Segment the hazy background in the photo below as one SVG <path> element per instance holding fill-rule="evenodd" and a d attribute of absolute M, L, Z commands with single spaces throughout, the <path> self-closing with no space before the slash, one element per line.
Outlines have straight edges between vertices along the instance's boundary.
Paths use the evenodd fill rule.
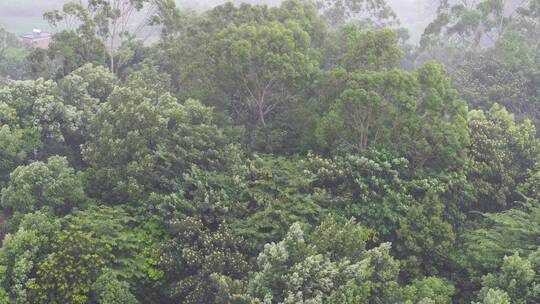
<path fill-rule="evenodd" d="M 42 18 L 43 12 L 54 9 L 60 9 L 64 3 L 71 1 L 69 0 L 0 0 L 0 24 L 10 31 L 19 35 L 30 31 L 35 28 L 39 28 L 45 30 L 50 30 L 47 24 Z M 402 25 L 410 30 L 413 42 L 416 42 L 427 24 L 433 19 L 434 13 L 434 7 L 429 4 L 434 1 L 426 0 L 388 0 L 389 3 L 395 10 L 402 22 Z M 200 10 L 226 2 L 226 0 L 177 0 L 178 5 L 182 7 L 188 7 Z M 245 2 L 254 3 L 263 3 L 273 5 L 279 4 L 282 0 L 234 0 L 235 3 Z"/>

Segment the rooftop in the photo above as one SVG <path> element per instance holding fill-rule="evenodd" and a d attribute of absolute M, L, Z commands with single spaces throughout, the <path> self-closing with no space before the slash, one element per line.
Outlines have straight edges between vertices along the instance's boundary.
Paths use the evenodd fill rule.
<path fill-rule="evenodd" d="M 32 33 L 26 34 L 21 37 L 24 39 L 40 40 L 43 39 L 50 39 L 52 38 L 52 34 L 51 33 L 43 32 L 42 31 L 38 29 L 34 29 Z"/>

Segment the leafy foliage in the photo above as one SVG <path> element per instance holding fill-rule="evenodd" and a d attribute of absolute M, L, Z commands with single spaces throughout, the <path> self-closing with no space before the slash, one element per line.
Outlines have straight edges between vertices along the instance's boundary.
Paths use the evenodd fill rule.
<path fill-rule="evenodd" d="M 88 172 L 92 195 L 111 203 L 135 202 L 143 197 L 146 192 L 151 191 L 161 192 L 174 190 L 179 178 L 194 166 L 210 170 L 226 168 L 236 148 L 221 130 L 215 125 L 212 110 L 193 100 L 189 100 L 183 105 L 169 94 L 155 95 L 151 92 L 125 87 L 118 87 L 112 93 L 107 102 L 101 104 L 91 124 L 94 132 L 83 147 L 83 155 L 85 160 L 91 167 Z M 107 182 L 103 183 L 105 177 Z"/>
<path fill-rule="evenodd" d="M 47 163 L 37 162 L 31 164 L 27 166 L 20 166 L 12 172 L 8 185 L 2 192 L 1 204 L 3 208 L 7 208 L 17 213 L 31 213 L 36 211 L 45 210 L 51 211 L 58 215 L 64 215 L 69 213 L 74 208 L 83 206 L 88 200 L 83 189 L 83 184 L 80 177 L 75 174 L 74 170 L 70 168 L 66 158 L 56 157 L 50 157 Z"/>
<path fill-rule="evenodd" d="M 486 214 L 485 219 L 481 225 L 475 229 L 470 231 L 464 236 L 467 253 L 463 255 L 472 271 L 476 270 L 480 272 L 495 271 L 500 262 L 505 255 L 511 255 L 516 252 L 526 256 L 536 250 L 538 246 L 535 240 L 535 235 L 538 228 L 537 226 L 539 213 L 538 207 L 534 205 L 528 205 L 522 208 L 511 209 L 500 213 Z"/>
<path fill-rule="evenodd" d="M 346 237 L 344 238 L 316 240 L 315 245 L 305 239 L 303 231 L 299 224 L 294 224 L 281 242 L 268 244 L 257 259 L 260 271 L 255 274 L 250 286 L 253 296 L 261 302 L 268 301 L 275 303 L 299 303 L 314 301 L 328 301 L 332 303 L 345 303 L 356 300 L 383 303 L 392 297 L 397 285 L 396 279 L 399 265 L 389 254 L 389 244 L 384 244 L 369 251 L 364 248 L 366 241 L 366 233 L 351 220 L 343 228 L 338 228 L 337 224 L 331 222 L 323 224 L 323 228 L 330 227 L 330 231 L 320 232 L 316 231 L 314 235 L 334 231 Z M 334 241 L 338 244 L 349 247 L 357 247 L 353 252 L 338 251 L 344 247 L 339 246 L 337 252 L 332 252 Z"/>
<path fill-rule="evenodd" d="M 38 259 L 42 258 L 43 254 L 49 251 L 51 247 L 51 242 L 54 238 L 55 234 L 59 233 L 60 225 L 58 221 L 40 212 L 25 215 L 20 224 L 16 233 L 6 235 L 0 251 L 0 262 L 1 280 L 3 289 L 7 291 L 6 298 L 10 298 L 8 302 L 19 303 L 29 303 L 33 297 L 32 287 L 35 282 L 35 276 Z"/>
<path fill-rule="evenodd" d="M 242 245 L 241 240 L 236 238 L 226 227 L 222 226 L 215 231 L 211 231 L 204 227 L 200 221 L 192 218 L 172 221 L 169 226 L 172 238 L 162 246 L 159 266 L 164 272 L 166 277 L 165 296 L 175 301 L 180 301 L 184 303 L 216 303 L 218 295 L 214 292 L 209 292 L 208 288 L 212 286 L 215 275 L 222 275 L 234 279 L 238 279 L 245 275 L 249 268 L 241 251 Z"/>
<path fill-rule="evenodd" d="M 276 6 L 226 3 L 201 12 L 176 9 L 174 0 L 95 0 L 67 3 L 62 9 L 44 14 L 57 31 L 49 48 L 22 50 L 11 35 L 0 29 L 0 287 L 0 303 L 219 303 L 331 303 L 407 304 L 456 303 L 539 303 L 540 243 L 540 168 L 538 130 L 539 1 L 441 1 L 437 18 L 428 26 L 419 47 L 408 45 L 394 14 L 384 0 L 287 0 Z M 143 41 L 147 32 L 133 26 L 133 18 L 144 18 L 143 28 L 162 33 L 153 41 Z"/>
<path fill-rule="evenodd" d="M 119 280 L 113 272 L 109 270 L 105 270 L 98 278 L 92 287 L 93 292 L 96 294 L 97 302 L 105 304 L 134 304 L 138 303 L 138 302 L 129 289 L 129 285 L 125 282 Z"/>
<path fill-rule="evenodd" d="M 435 65 L 427 65 L 415 74 L 399 71 L 375 73 L 353 73 L 345 79 L 346 85 L 329 112 L 323 116 L 316 133 L 321 146 L 327 149 L 342 144 L 352 145 L 362 151 L 371 147 L 384 146 L 392 146 L 400 150 L 416 165 L 422 166 L 435 163 L 439 166 L 463 163 L 465 146 L 468 142 L 468 135 L 464 130 L 467 116 L 465 105 L 458 99 L 456 94 L 451 88 L 448 80 L 442 68 Z"/>
<path fill-rule="evenodd" d="M 477 191 L 477 209 L 484 211 L 500 210 L 515 203 L 521 199 L 516 187 L 528 177 L 527 169 L 534 165 L 539 155 L 539 140 L 535 137 L 536 131 L 530 120 L 518 125 L 515 121 L 514 116 L 496 104 L 489 112 L 472 112 L 469 121 L 471 139 L 470 156 L 471 160 L 470 171 L 470 179 Z"/>
<path fill-rule="evenodd" d="M 539 297 L 538 290 L 538 286 L 535 278 L 536 270 L 529 260 L 521 258 L 517 253 L 511 256 L 505 256 L 499 273 L 495 274 L 488 274 L 482 278 L 482 288 L 480 292 L 480 299 L 485 303 L 492 303 L 496 299 L 504 303 L 532 303 L 538 301 Z"/>

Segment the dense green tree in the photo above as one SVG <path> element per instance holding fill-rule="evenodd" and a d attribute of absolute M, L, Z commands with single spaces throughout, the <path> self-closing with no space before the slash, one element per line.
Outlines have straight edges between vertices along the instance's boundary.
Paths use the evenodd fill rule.
<path fill-rule="evenodd" d="M 192 217 L 199 220 L 209 229 L 216 229 L 222 224 L 229 224 L 234 234 L 250 240 L 245 246 L 250 255 L 256 255 L 265 243 L 279 240 L 286 232 L 289 226 L 298 221 L 317 224 L 321 221 L 324 209 L 327 205 L 328 196 L 311 187 L 312 177 L 305 172 L 306 162 L 299 158 L 290 161 L 283 157 L 255 156 L 243 164 L 239 164 L 226 171 L 214 172 L 194 168 L 183 176 L 183 180 L 180 184 L 181 191 L 167 195 L 152 194 L 149 199 L 148 211 L 157 215 L 159 221 L 166 221 L 179 218 Z"/>
<path fill-rule="evenodd" d="M 15 110 L 16 115 L 17 127 L 23 129 L 33 129 L 36 133 L 36 137 L 32 155 L 34 160 L 45 160 L 49 157 L 57 154 L 66 156 L 70 159 L 76 159 L 81 157 L 77 155 L 78 147 L 71 147 L 70 138 L 79 132 L 82 124 L 82 119 L 83 113 L 77 110 L 74 106 L 67 104 L 56 94 L 57 84 L 50 80 L 46 81 L 42 79 L 32 81 L 8 81 L 5 86 L 0 86 L 0 101 L 6 104 Z"/>
<path fill-rule="evenodd" d="M 36 49 L 32 49 L 26 57 L 26 64 L 29 76 L 33 78 L 51 78 L 54 76 L 58 69 L 56 65 L 56 62 L 52 62 L 48 57 L 47 50 L 38 48 L 34 48 Z"/>
<path fill-rule="evenodd" d="M 91 234 L 97 243 L 107 248 L 116 259 L 108 265 L 120 279 L 138 283 L 148 280 L 153 280 L 150 273 L 156 263 L 153 259 L 154 247 L 157 248 L 157 244 L 153 244 L 153 232 L 147 227 L 141 224 L 133 217 L 121 208 L 114 208 L 102 206 L 91 206 L 83 211 L 78 211 L 67 217 L 67 225 L 72 227 L 78 231 Z M 144 246 L 152 244 L 145 248 L 140 246 Z"/>
<path fill-rule="evenodd" d="M 57 157 L 50 157 L 47 163 L 39 162 L 35 162 L 27 166 L 20 166 L 11 173 L 10 180 L 6 188 L 2 190 L 2 194 L 1 203 L 2 207 L 21 214 L 30 213 L 41 210 L 51 211 L 57 215 L 65 215 L 70 212 L 73 208 L 81 207 L 87 202 L 88 198 L 86 197 L 81 179 L 69 165 L 65 158 Z"/>
<path fill-rule="evenodd" d="M 313 156 L 309 160 L 309 169 L 313 175 L 311 186 L 323 189 L 330 195 L 332 202 L 330 206 L 340 212 L 344 212 L 348 217 L 352 215 L 365 225 L 374 229 L 382 236 L 390 236 L 399 226 L 399 214 L 415 201 L 408 191 L 408 180 L 407 173 L 408 161 L 400 157 L 396 157 L 390 153 L 375 152 L 370 155 L 364 156 L 351 154 L 331 159 Z"/>
<path fill-rule="evenodd" d="M 482 279 L 482 288 L 479 297 L 484 303 L 491 303 L 495 300 L 492 298 L 499 298 L 500 301 L 510 303 L 536 303 L 540 298 L 540 294 L 538 288 L 538 283 L 536 279 L 536 273 L 530 261 L 521 257 L 517 254 L 504 257 L 499 273 L 486 275 Z"/>
<path fill-rule="evenodd" d="M 38 71 L 33 75 L 37 77 L 41 77 L 60 79 L 87 63 L 98 65 L 106 65 L 106 47 L 95 37 L 68 31 L 63 31 L 54 35 L 54 41 L 46 52 L 46 56 L 36 56 L 42 51 L 37 49 L 33 51 L 32 57 L 34 64 L 50 65 L 52 70 L 48 73 L 42 74 L 42 71 Z"/>
<path fill-rule="evenodd" d="M 249 266 L 242 252 L 243 241 L 234 236 L 224 225 L 213 231 L 206 229 L 198 219 L 189 218 L 178 220 L 174 220 L 169 223 L 169 232 L 172 238 L 165 243 L 161 249 L 159 266 L 165 274 L 166 282 L 162 292 L 171 302 L 194 303 L 215 303 L 219 300 L 215 291 L 211 289 L 215 275 L 221 275 L 236 279 L 241 278 L 247 274 Z"/>
<path fill-rule="evenodd" d="M 540 201 L 540 162 L 538 162 L 530 169 L 528 169 L 528 176 L 526 180 L 518 186 L 518 192 L 536 201 Z"/>
<path fill-rule="evenodd" d="M 327 206 L 336 213 L 354 217 L 364 225 L 373 229 L 380 240 L 392 242 L 396 256 L 403 260 L 404 278 L 409 278 L 420 273 L 435 275 L 447 264 L 454 246 L 456 227 L 461 222 L 459 214 L 454 218 L 448 215 L 462 207 L 458 205 L 445 204 L 446 198 L 451 192 L 452 184 L 441 178 L 423 176 L 416 177 L 410 173 L 408 160 L 388 152 L 373 151 L 362 156 L 350 154 L 329 159 L 314 157 L 310 158 L 309 170 L 314 174 L 311 186 L 329 195 Z"/>
<path fill-rule="evenodd" d="M 518 121 L 523 121 L 527 118 L 531 120 L 538 129 L 540 120 L 539 119 L 538 107 L 539 103 L 537 89 L 538 85 L 539 73 L 535 68 L 535 64 L 529 63 L 519 65 L 508 63 L 508 60 L 498 59 L 493 51 L 486 51 L 483 55 L 467 60 L 465 64 L 454 72 L 454 82 L 456 86 L 460 91 L 462 96 L 469 104 L 471 108 L 487 111 L 496 104 L 499 104 L 515 115 Z M 516 55 L 509 55 L 513 58 L 521 58 L 524 56 Z"/>
<path fill-rule="evenodd" d="M 12 234 L 8 234 L 3 241 L 0 251 L 0 279 L 2 288 L 6 291 L 10 301 L 4 303 L 29 303 L 32 295 L 32 287 L 34 283 L 37 264 L 51 248 L 51 242 L 60 229 L 60 223 L 46 214 L 39 212 L 24 215 L 17 231 Z"/>
<path fill-rule="evenodd" d="M 524 207 L 511 209 L 500 213 L 485 214 L 482 222 L 474 229 L 468 231 L 463 235 L 465 252 L 462 253 L 460 259 L 471 275 L 473 280 L 479 279 L 480 275 L 490 272 L 495 272 L 500 264 L 504 256 L 518 253 L 522 256 L 527 256 L 538 249 L 538 243 L 535 236 L 540 228 L 538 226 L 540 213 L 538 208 L 534 202 L 529 202 Z"/>
<path fill-rule="evenodd" d="M 235 28 L 259 25 L 259 30 L 275 21 L 281 24 L 292 24 L 299 27 L 310 36 L 310 41 L 315 44 L 321 44 L 324 37 L 326 27 L 324 22 L 310 2 L 301 0 L 288 0 L 282 2 L 281 6 L 271 8 L 264 5 L 250 5 L 246 3 L 236 6 L 230 2 L 215 7 L 201 14 L 181 12 L 164 5 L 164 22 L 165 26 L 162 39 L 159 43 L 159 54 L 153 58 L 160 67 L 172 76 L 174 86 L 184 98 L 194 98 L 199 99 L 210 105 L 215 106 L 224 105 L 223 110 L 230 110 L 227 104 L 223 105 L 225 99 L 231 98 L 216 87 L 216 81 L 228 77 L 216 71 L 215 66 L 218 58 L 213 55 L 218 51 L 210 47 L 209 42 L 216 40 L 218 35 L 225 29 L 229 28 L 228 32 Z M 303 35 L 297 39 L 305 39 Z M 295 27 L 293 32 L 299 32 Z"/>
<path fill-rule="evenodd" d="M 91 123 L 92 134 L 83 148 L 84 159 L 91 167 L 88 172 L 90 194 L 113 204 L 131 202 L 135 203 L 150 192 L 174 191 L 177 183 L 193 166 L 209 170 L 218 170 L 226 168 L 239 154 L 226 133 L 215 125 L 212 109 L 205 107 L 197 101 L 190 100 L 182 104 L 169 94 L 162 94 L 138 88 L 117 87 L 106 102 L 101 104 Z"/>
<path fill-rule="evenodd" d="M 20 129 L 16 127 L 13 128 L 4 124 L 0 130 L 0 146 L 2 147 L 0 151 L 0 184 L 4 187 L 8 181 L 10 173 L 19 165 L 21 165 L 32 153 L 37 146 L 38 140 L 36 140 L 36 134 L 35 130 L 29 129 Z"/>
<path fill-rule="evenodd" d="M 102 240 L 96 239 L 92 232 L 82 231 L 73 226 L 69 225 L 56 235 L 51 244 L 51 253 L 37 264 L 36 279 L 30 287 L 33 295 L 29 303 L 40 303 L 44 302 L 53 303 L 87 303 L 89 300 L 89 296 L 92 284 L 98 276 L 100 268 L 105 267 L 111 263 L 114 257 L 111 252 L 110 248 L 104 244 Z"/>
<path fill-rule="evenodd" d="M 469 150 L 471 162 L 469 168 L 469 177 L 476 190 L 477 198 L 474 209 L 484 211 L 496 211 L 510 207 L 517 201 L 522 200 L 517 188 L 528 176 L 527 170 L 533 167 L 539 156 L 540 143 L 536 137 L 536 130 L 530 121 L 526 121 L 522 124 L 516 123 L 514 116 L 498 105 L 494 105 L 489 112 L 475 111 L 471 112 L 469 120 L 469 127 L 471 140 Z"/>
<path fill-rule="evenodd" d="M 402 56 L 402 52 L 399 47 L 397 33 L 391 29 L 368 30 L 363 30 L 361 26 L 350 24 L 341 27 L 337 30 L 329 33 L 323 49 L 323 63 L 325 67 L 330 68 L 342 67 L 349 71 L 364 70 L 372 71 L 387 70 L 398 67 Z"/>
<path fill-rule="evenodd" d="M 440 304 L 448 303 L 452 303 L 452 297 L 454 294 L 455 290 L 453 286 L 444 280 L 436 277 L 427 277 L 427 278 L 415 280 L 412 284 L 405 287 L 402 292 L 402 297 L 406 303 L 418 303 L 416 304 L 425 303 L 442 303 Z"/>
<path fill-rule="evenodd" d="M 0 59 L 0 77 L 5 77 L 18 80 L 25 79 L 28 77 L 27 59 L 28 51 L 21 48 L 10 48 L 5 51 L 3 55 Z"/>
<path fill-rule="evenodd" d="M 144 62 L 136 68 L 129 71 L 126 76 L 124 80 L 125 86 L 138 89 L 143 89 L 147 92 L 152 92 L 153 95 L 158 96 L 163 93 L 171 91 L 171 80 L 169 75 L 165 73 L 160 72 L 157 67 L 148 62 Z"/>
<path fill-rule="evenodd" d="M 74 120 L 76 124 L 76 128 L 70 132 L 66 132 L 64 136 L 65 144 L 69 147 L 69 151 L 59 151 L 69 155 L 72 164 L 78 168 L 85 167 L 81 153 L 81 145 L 85 143 L 94 131 L 90 128 L 92 120 L 98 109 L 98 105 L 106 100 L 111 93 L 117 80 L 104 66 L 94 66 L 91 64 L 86 64 L 65 77 L 59 82 L 56 88 L 55 93 L 58 98 L 63 101 L 63 104 L 72 111 Z"/>
<path fill-rule="evenodd" d="M 511 302 L 509 297 L 506 292 L 496 289 L 490 289 L 486 291 L 482 297 L 482 302 L 476 302 L 479 304 L 510 304 Z"/>
<path fill-rule="evenodd" d="M 465 148 L 469 142 L 469 137 L 467 131 L 467 105 L 458 97 L 457 92 L 452 86 L 450 79 L 443 66 L 438 65 L 429 64 L 418 70 L 418 77 L 421 89 L 425 94 L 416 109 L 416 115 L 423 117 L 422 122 L 424 126 L 420 128 L 420 143 L 416 148 L 420 155 L 415 155 L 413 159 L 422 164 L 431 165 L 441 169 L 447 166 L 456 166 L 453 168 L 458 168 L 463 165 L 466 157 L 466 153 Z"/>
<path fill-rule="evenodd" d="M 303 123 L 304 117 L 310 117 L 302 102 L 304 92 L 316 74 L 319 65 L 316 47 L 322 45 L 326 28 L 323 21 L 309 2 L 296 0 L 284 1 L 280 7 L 270 8 L 266 6 L 243 4 L 237 7 L 229 3 L 216 7 L 201 15 L 187 15 L 167 27 L 159 47 L 164 55 L 151 59 L 171 76 L 171 83 L 179 92 L 181 99 L 195 98 L 224 112 L 237 124 L 245 126 L 248 146 L 260 151 L 269 152 L 286 150 L 296 152 L 300 145 L 295 143 L 298 134 L 309 128 Z"/>
<path fill-rule="evenodd" d="M 351 220 L 343 224 L 328 219 L 310 235 L 306 236 L 298 223 L 293 225 L 283 240 L 278 243 L 267 244 L 257 259 L 259 269 L 250 282 L 249 289 L 256 303 L 309 303 L 313 302 L 344 303 L 384 303 L 399 301 L 400 295 L 397 282 L 397 275 L 399 271 L 399 263 L 393 259 L 389 252 L 391 246 L 387 242 L 367 251 L 365 247 L 371 233 Z M 446 299 L 453 293 L 451 289 L 444 295 L 435 295 Z M 409 294 L 422 292 L 412 291 L 412 286 Z"/>
<path fill-rule="evenodd" d="M 306 163 L 299 159 L 295 160 L 288 160 L 284 158 L 256 157 L 248 163 L 249 167 L 244 181 L 245 185 L 241 190 L 240 199 L 245 213 L 239 215 L 238 219 L 234 221 L 233 228 L 245 238 L 251 240 L 250 245 L 258 251 L 268 242 L 277 241 L 283 237 L 291 225 L 296 222 L 303 222 L 311 224 L 317 224 L 321 221 L 326 201 L 325 195 L 315 189 L 311 189 L 312 177 L 305 172 Z"/>
<path fill-rule="evenodd" d="M 245 24 L 238 26 L 231 26 L 225 29 L 217 37 L 216 48 L 219 68 L 222 69 L 222 74 L 227 76 L 222 82 L 223 89 L 238 100 L 231 100 L 230 107 L 238 111 L 232 115 L 245 119 L 252 124 L 264 126 L 270 121 L 269 117 L 280 108 L 294 100 L 294 88 L 307 79 L 315 72 L 318 64 L 310 52 L 310 37 L 297 23 L 284 24 L 273 22 L 268 24 Z"/>
<path fill-rule="evenodd" d="M 112 271 L 107 269 L 98 277 L 96 281 L 92 286 L 92 291 L 95 295 L 96 299 L 96 303 L 103 304 L 137 304 L 138 302 L 130 291 L 129 284 L 123 281 L 119 281 L 116 275 Z"/>
<path fill-rule="evenodd" d="M 403 267 L 407 271 L 402 275 L 409 278 L 417 276 L 423 272 L 432 275 L 438 275 L 440 270 L 445 269 L 451 256 L 452 251 L 456 242 L 456 233 L 452 224 L 446 217 L 445 211 L 447 210 L 441 198 L 442 194 L 430 189 L 422 200 L 409 207 L 400 218 L 399 227 L 396 232 L 397 234 L 396 248 L 400 254 L 399 256 L 402 260 Z M 434 183 L 434 187 L 438 186 L 441 187 L 442 183 L 438 185 Z"/>
<path fill-rule="evenodd" d="M 133 219 L 122 210 L 117 208 L 101 207 L 92 207 L 87 210 L 78 212 L 67 217 L 63 224 L 62 230 L 58 231 L 50 241 L 50 248 L 45 257 L 35 261 L 35 279 L 30 286 L 32 297 L 30 303 L 41 303 L 45 301 L 51 303 L 90 303 L 95 292 L 97 304 L 110 299 L 111 286 L 106 286 L 100 277 L 112 269 L 119 280 L 139 281 L 148 278 L 148 270 L 155 264 L 145 256 L 144 249 L 138 246 L 145 243 L 143 232 L 134 225 Z M 134 297 L 128 295 L 129 288 L 122 281 L 108 282 L 121 287 L 116 292 L 121 292 L 128 298 L 124 299 L 134 301 Z"/>
<path fill-rule="evenodd" d="M 373 147 L 391 146 L 400 151 L 416 166 L 430 166 L 439 167 L 464 165 L 468 135 L 466 130 L 467 116 L 466 105 L 457 97 L 457 93 L 451 88 L 449 80 L 443 68 L 437 65 L 427 65 L 415 73 L 396 71 L 372 73 L 354 72 L 348 75 L 344 74 L 346 83 L 344 89 L 328 112 L 320 120 L 316 133 L 321 148 L 326 150 L 343 145 L 351 146 L 363 151 Z"/>
<path fill-rule="evenodd" d="M 347 143 L 363 151 L 369 148 L 399 139 L 405 140 L 409 139 L 411 135 L 407 133 L 411 127 L 406 125 L 402 127 L 400 126 L 412 120 L 415 108 L 415 98 L 419 93 L 419 87 L 414 75 L 404 72 L 397 71 L 388 73 L 353 73 L 346 76 L 346 87 L 338 97 L 329 112 L 325 114 L 320 122 L 316 133 L 319 143 L 323 149 L 336 148 L 341 144 Z M 384 93 L 378 91 L 379 87 Z"/>
<path fill-rule="evenodd" d="M 92 98 L 94 98 L 102 102 L 106 101 L 108 97 L 112 92 L 117 81 L 116 77 L 103 66 L 95 66 L 89 63 L 87 63 L 64 78 L 59 85 L 61 92 L 63 86 L 68 87 L 64 90 L 69 92 L 69 88 L 74 91 L 75 84 L 81 82 L 83 83 L 78 85 L 85 88 L 78 88 L 84 91 Z M 62 96 L 65 103 L 76 106 L 76 99 L 73 95 L 70 100 L 69 95 L 67 96 Z"/>

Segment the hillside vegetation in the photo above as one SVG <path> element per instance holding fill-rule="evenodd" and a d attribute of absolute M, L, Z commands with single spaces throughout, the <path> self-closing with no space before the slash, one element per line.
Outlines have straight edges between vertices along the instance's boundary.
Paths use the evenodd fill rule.
<path fill-rule="evenodd" d="M 537 0 L 526 1 L 509 11 L 509 1 L 481 0 L 472 5 L 441 3 L 437 18 L 426 28 L 419 46 L 411 46 L 395 12 L 383 1 L 286 0 L 279 6 L 224 4 L 204 12 L 184 11 L 168 0 L 100 0 L 82 4 L 77 0 L 56 11 L 43 12 L 50 25 L 59 29 L 48 49 L 22 49 L 16 36 L 0 29 L 0 303 L 103 304 L 168 303 L 361 304 L 527 304 L 540 303 L 540 116 L 540 6 Z M 144 42 L 129 24 L 141 14 L 160 38 L 154 43 Z"/>

